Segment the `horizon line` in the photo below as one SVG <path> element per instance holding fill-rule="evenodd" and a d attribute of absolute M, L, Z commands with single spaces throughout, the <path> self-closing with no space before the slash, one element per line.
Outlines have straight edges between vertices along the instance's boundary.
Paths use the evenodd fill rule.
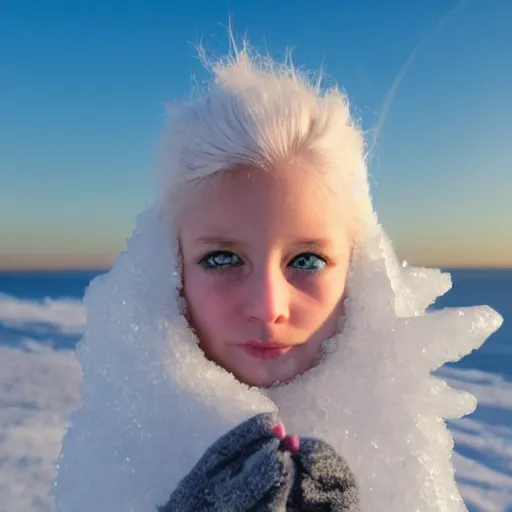
<path fill-rule="evenodd" d="M 37 266 L 17 267 L 0 267 L 0 274 L 39 273 L 64 272 L 102 273 L 112 270 L 113 265 L 109 266 L 63 266 L 59 267 L 47 266 L 35 267 Z M 493 265 L 455 264 L 424 264 L 407 261 L 409 267 L 414 267 L 435 269 L 448 270 L 512 270 L 512 265 Z"/>

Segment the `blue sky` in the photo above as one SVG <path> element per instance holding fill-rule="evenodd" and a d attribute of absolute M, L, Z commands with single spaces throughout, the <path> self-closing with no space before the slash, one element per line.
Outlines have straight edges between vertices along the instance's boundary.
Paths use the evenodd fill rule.
<path fill-rule="evenodd" d="M 230 14 L 237 35 L 247 34 L 252 44 L 280 59 L 291 46 L 296 64 L 316 71 L 322 65 L 328 76 L 348 92 L 354 112 L 368 131 L 374 129 L 382 118 L 386 96 L 402 70 L 406 71 L 392 98 L 371 163 L 372 185 L 376 207 L 401 257 L 417 263 L 440 265 L 512 265 L 512 151 L 511 146 L 512 92 L 512 2 L 508 0 L 399 0 L 319 1 L 301 0 L 143 1 L 10 1 L 0 3 L 0 267 L 108 265 L 130 235 L 136 214 L 151 200 L 157 147 L 165 117 L 164 104 L 187 98 L 193 86 L 192 75 L 199 83 L 207 78 L 194 49 L 200 41 L 212 52 L 222 55 L 229 49 L 226 28 Z M 414 55 L 407 69 L 402 67 Z"/>

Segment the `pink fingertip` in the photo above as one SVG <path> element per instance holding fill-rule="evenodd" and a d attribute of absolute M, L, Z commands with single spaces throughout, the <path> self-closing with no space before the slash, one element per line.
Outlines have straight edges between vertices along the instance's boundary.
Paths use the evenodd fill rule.
<path fill-rule="evenodd" d="M 287 448 L 291 453 L 295 454 L 299 452 L 300 448 L 300 439 L 298 435 L 288 435 L 290 436 L 286 436 L 285 441 L 284 439 Z"/>
<path fill-rule="evenodd" d="M 275 436 L 281 440 L 285 439 L 286 435 L 285 429 L 283 424 L 277 424 L 271 430 L 274 436 Z"/>

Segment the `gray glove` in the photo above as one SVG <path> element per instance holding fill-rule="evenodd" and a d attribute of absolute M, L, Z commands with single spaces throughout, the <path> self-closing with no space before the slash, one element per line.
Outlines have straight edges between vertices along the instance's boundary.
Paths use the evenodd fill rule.
<path fill-rule="evenodd" d="M 217 440 L 205 453 L 190 473 L 181 481 L 165 506 L 160 508 L 159 512 L 324 512 L 359 512 L 359 495 L 355 479 L 344 459 L 328 444 L 318 439 L 284 437 L 283 427 L 277 424 L 273 414 L 259 414 L 242 423 Z"/>

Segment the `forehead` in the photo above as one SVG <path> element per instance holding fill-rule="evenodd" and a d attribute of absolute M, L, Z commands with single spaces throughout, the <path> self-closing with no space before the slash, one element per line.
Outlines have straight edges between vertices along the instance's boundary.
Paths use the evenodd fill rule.
<path fill-rule="evenodd" d="M 315 177 L 306 172 L 295 172 L 273 173 L 261 170 L 253 171 L 230 171 L 213 178 L 206 188 L 199 190 L 191 199 L 181 218 L 179 225 L 180 238 L 191 240 L 222 237 L 240 240 L 263 236 L 283 239 L 322 239 L 329 240 L 333 243 L 344 238 L 347 213 L 337 196 Z"/>

